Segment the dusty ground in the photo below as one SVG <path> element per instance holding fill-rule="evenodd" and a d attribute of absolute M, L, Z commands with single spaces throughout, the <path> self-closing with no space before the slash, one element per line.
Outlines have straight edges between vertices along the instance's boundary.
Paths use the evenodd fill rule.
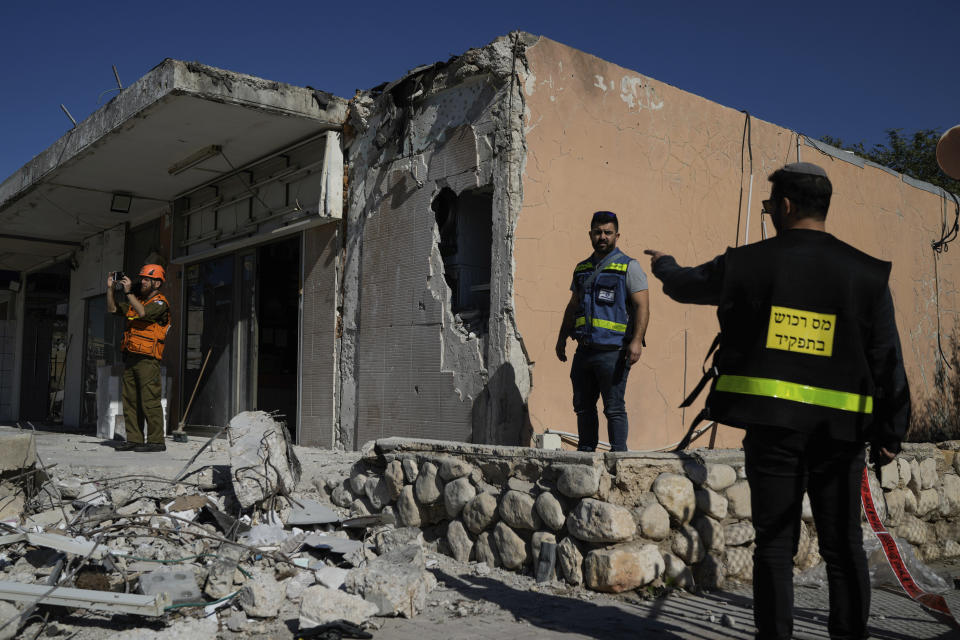
<path fill-rule="evenodd" d="M 459 563 L 445 555 L 429 552 L 426 563 L 439 584 L 429 595 L 426 609 L 415 618 L 373 618 L 370 631 L 377 640 L 491 640 L 544 638 L 570 640 L 631 638 L 641 636 L 690 639 L 753 638 L 750 585 L 732 586 L 722 591 L 700 594 L 635 592 L 613 596 L 594 592 L 557 582 L 538 584 L 530 577 L 477 564 Z M 203 617 L 203 608 L 184 608 L 154 620 L 132 615 L 108 615 L 58 607 L 42 607 L 18 637 L 98 640 L 106 635 L 131 639 L 204 638 L 240 639 L 297 637 L 298 604 L 288 597 L 275 620 L 246 619 L 235 602 L 228 603 L 216 614 Z M 168 451 L 157 454 L 118 453 L 94 438 L 65 434 L 37 433 L 38 452 L 53 476 L 117 477 L 140 473 L 173 478 L 206 440 L 197 438 L 183 444 L 168 441 Z M 960 637 L 960 632 L 938 621 L 900 593 L 885 589 L 874 589 L 871 622 L 872 637 L 905 640 Z M 345 477 L 360 454 L 296 448 L 303 467 L 302 489 L 308 494 L 319 495 L 314 487 L 327 479 Z M 797 588 L 796 638 L 826 638 L 827 593 L 825 588 Z M 220 441 L 200 457 L 194 466 L 228 466 L 226 447 Z M 960 563 L 952 562 L 934 567 L 947 578 L 960 578 Z M 954 610 L 960 612 L 960 590 L 945 594 Z"/>

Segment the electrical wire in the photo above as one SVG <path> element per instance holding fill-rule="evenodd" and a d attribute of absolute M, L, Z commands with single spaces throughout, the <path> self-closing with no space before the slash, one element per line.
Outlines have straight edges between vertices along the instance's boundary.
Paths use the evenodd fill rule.
<path fill-rule="evenodd" d="M 932 242 L 931 246 L 934 252 L 935 298 L 937 321 L 937 341 L 938 351 L 941 361 L 951 371 L 952 367 L 942 348 L 942 330 L 939 297 L 939 277 L 938 262 L 941 254 L 949 251 L 949 243 L 957 238 L 960 227 L 960 202 L 955 194 L 944 191 L 945 195 L 942 201 L 941 214 L 941 228 L 940 239 Z M 947 205 L 946 194 L 951 197 L 955 206 L 955 218 L 952 227 L 947 227 Z"/>
<path fill-rule="evenodd" d="M 739 235 L 743 205 L 743 180 L 745 176 L 744 155 L 745 149 L 749 154 L 749 161 L 751 180 L 753 172 L 751 119 L 749 114 L 746 110 L 742 110 L 745 116 L 742 138 L 741 155 L 741 175 L 738 206 L 738 212 L 735 243 L 734 247 L 739 247 Z"/>

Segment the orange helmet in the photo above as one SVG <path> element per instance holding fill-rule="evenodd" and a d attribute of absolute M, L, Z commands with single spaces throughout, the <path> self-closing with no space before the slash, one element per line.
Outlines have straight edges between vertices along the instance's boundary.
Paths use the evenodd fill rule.
<path fill-rule="evenodd" d="M 165 272 L 163 267 L 158 264 L 146 264 L 141 268 L 139 275 L 142 277 L 148 277 L 158 279 L 165 282 Z"/>

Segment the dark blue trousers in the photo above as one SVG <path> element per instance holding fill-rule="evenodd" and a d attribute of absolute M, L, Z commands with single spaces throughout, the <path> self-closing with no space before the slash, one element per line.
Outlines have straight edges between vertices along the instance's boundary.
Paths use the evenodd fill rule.
<path fill-rule="evenodd" d="M 628 422 L 624 397 L 629 368 L 626 364 L 626 352 L 619 350 L 599 350 L 580 347 L 575 353 L 571 368 L 574 410 L 576 414 L 579 439 L 578 451 L 595 451 L 598 443 L 599 421 L 597 411 L 597 400 L 603 398 L 603 412 L 607 420 L 608 436 L 612 451 L 627 451 Z"/>
<path fill-rule="evenodd" d="M 862 546 L 860 484 L 865 462 L 865 444 L 833 439 L 823 429 L 810 433 L 775 427 L 755 426 L 747 429 L 744 445 L 747 478 L 751 491 L 752 518 L 756 533 L 753 580 L 754 614 L 758 639 L 790 639 L 793 626 L 793 557 L 798 549 L 803 493 L 808 492 L 816 526 L 820 552 L 826 564 L 830 607 L 828 629 L 832 640 L 867 638 L 866 627 L 870 604 L 870 585 L 865 553 Z"/>

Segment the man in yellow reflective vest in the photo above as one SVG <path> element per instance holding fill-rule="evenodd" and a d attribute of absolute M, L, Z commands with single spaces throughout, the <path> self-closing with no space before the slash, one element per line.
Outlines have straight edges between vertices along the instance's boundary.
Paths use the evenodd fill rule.
<path fill-rule="evenodd" d="M 566 361 L 566 340 L 571 336 L 579 342 L 571 367 L 574 409 L 577 419 L 579 451 L 595 451 L 598 444 L 598 417 L 596 409 L 598 398 L 602 398 L 607 424 L 611 451 L 627 451 L 628 421 L 625 405 L 625 389 L 630 367 L 641 358 L 644 336 L 649 319 L 648 289 L 646 276 L 639 264 L 617 248 L 619 225 L 616 213 L 599 210 L 592 215 L 589 237 L 594 250 L 590 257 L 575 266 L 570 287 L 572 294 L 565 310 L 556 345 L 556 355 L 562 363 Z"/>
<path fill-rule="evenodd" d="M 126 275 L 118 283 L 122 285 L 123 301 L 117 302 L 114 297 L 114 273 L 107 278 L 107 311 L 124 317 L 126 323 L 122 345 L 124 371 L 121 385 L 126 442 L 114 447 L 119 451 L 156 452 L 165 450 L 163 416 L 161 404 L 161 362 L 167 333 L 170 327 L 170 311 L 168 301 L 159 291 L 165 280 L 165 269 L 159 264 L 145 264 L 139 272 L 138 292 L 133 292 L 133 281 Z M 143 431 L 146 423 L 146 439 Z"/>
<path fill-rule="evenodd" d="M 680 302 L 717 305 L 720 328 L 719 346 L 711 368 L 712 384 L 702 417 L 747 430 L 743 443 L 756 539 L 753 580 L 756 638 L 791 638 L 793 614 L 792 559 L 798 548 L 803 494 L 809 493 L 821 553 L 826 563 L 830 602 L 828 628 L 831 638 L 864 638 L 870 603 L 870 586 L 861 533 L 859 486 L 865 463 L 865 442 L 871 442 L 871 459 L 880 466 L 893 460 L 910 421 L 910 399 L 888 281 L 891 264 L 866 255 L 825 232 L 825 220 L 833 189 L 824 169 L 809 163 L 791 163 L 770 175 L 771 197 L 763 202 L 763 213 L 771 215 L 777 237 L 733 249 L 698 267 L 681 268 L 671 256 L 649 249 L 653 274 L 663 282 L 665 294 Z"/>

